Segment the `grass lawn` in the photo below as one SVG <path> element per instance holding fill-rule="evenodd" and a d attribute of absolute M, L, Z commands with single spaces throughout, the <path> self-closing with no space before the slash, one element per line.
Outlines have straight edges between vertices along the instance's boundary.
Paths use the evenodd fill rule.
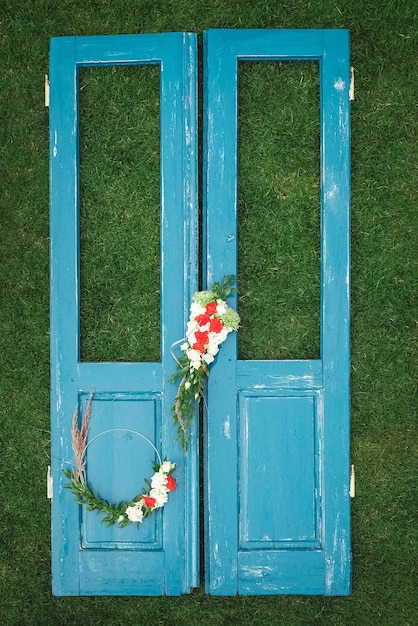
<path fill-rule="evenodd" d="M 417 374 L 417 152 L 418 17 L 415 0 L 390 0 L 380 3 L 369 0 L 153 0 L 60 0 L 0 0 L 0 61 L 2 70 L 0 142 L 1 365 L 0 496 L 2 507 L 0 562 L 0 625 L 31 626 L 141 624 L 177 626 L 239 624 L 301 626 L 316 624 L 411 626 L 418 623 L 416 592 Z M 352 504 L 353 594 L 347 598 L 287 596 L 219 598 L 206 595 L 201 588 L 181 598 L 54 598 L 51 594 L 50 563 L 50 505 L 46 497 L 46 469 L 49 462 L 49 368 L 48 111 L 44 106 L 43 81 L 48 69 L 49 39 L 54 36 L 187 31 L 199 33 L 208 28 L 348 28 L 351 32 L 351 56 L 356 86 L 352 117 L 352 461 L 356 466 L 357 494 Z M 319 299 L 318 286 L 318 79 L 316 63 L 260 64 L 240 66 L 239 241 L 240 312 L 243 320 L 239 347 L 242 358 L 314 358 L 318 356 Z M 88 70 L 82 73 L 81 126 L 81 263 L 82 351 L 84 360 L 153 360 L 159 352 L 158 72 L 149 67 Z M 278 206 L 285 224 L 281 238 L 272 237 L 272 225 L 277 218 Z M 277 293 L 277 300 L 261 312 L 257 301 Z M 264 208 L 255 220 L 254 206 Z"/>

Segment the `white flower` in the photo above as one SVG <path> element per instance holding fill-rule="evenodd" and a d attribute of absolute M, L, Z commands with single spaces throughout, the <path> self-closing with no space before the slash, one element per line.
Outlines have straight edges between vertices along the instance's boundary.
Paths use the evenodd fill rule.
<path fill-rule="evenodd" d="M 186 336 L 190 344 L 189 336 L 193 333 L 200 328 L 199 327 L 198 323 L 194 320 L 192 320 L 187 323 L 187 325 Z"/>
<path fill-rule="evenodd" d="M 187 323 L 187 331 L 189 331 L 189 332 L 197 328 L 198 328 L 198 324 L 194 318 L 191 318 Z"/>
<path fill-rule="evenodd" d="M 196 343 L 195 332 L 196 331 L 193 331 L 187 334 L 187 335 L 189 346 L 191 346 L 195 344 Z"/>
<path fill-rule="evenodd" d="M 175 463 L 171 463 L 170 461 L 164 461 L 161 465 L 159 471 L 165 474 L 168 474 L 175 469 Z"/>
<path fill-rule="evenodd" d="M 224 327 L 218 334 L 218 342 L 221 343 L 226 340 L 228 333 L 233 329 Z"/>
<path fill-rule="evenodd" d="M 207 354 L 214 356 L 218 353 L 219 349 L 219 343 L 216 338 L 217 337 L 209 337 L 209 343 L 207 349 Z"/>
<path fill-rule="evenodd" d="M 181 344 L 180 349 L 183 351 L 187 351 L 188 348 L 189 350 L 189 346 L 190 347 L 188 342 L 184 342 L 186 343 Z"/>
<path fill-rule="evenodd" d="M 186 381 L 184 384 L 185 389 L 188 390 L 190 389 L 191 385 L 190 381 Z"/>
<path fill-rule="evenodd" d="M 151 487 L 154 489 L 167 488 L 165 487 L 166 481 L 166 474 L 159 471 L 160 472 L 154 473 L 154 474 L 151 479 Z"/>
<path fill-rule="evenodd" d="M 193 318 L 204 313 L 205 313 L 205 308 L 195 302 L 192 302 L 190 309 L 190 314 Z"/>
<path fill-rule="evenodd" d="M 214 360 L 214 356 L 208 352 L 203 357 L 203 361 L 204 361 L 208 364 L 212 363 Z"/>
<path fill-rule="evenodd" d="M 186 354 L 190 361 L 191 365 L 194 369 L 198 369 L 201 365 L 201 352 L 197 350 L 189 349 Z"/>
<path fill-rule="evenodd" d="M 164 506 L 164 505 L 168 500 L 168 489 L 164 486 L 165 487 L 158 488 L 154 488 L 150 490 L 149 496 L 155 499 L 155 508 L 159 508 Z"/>
<path fill-rule="evenodd" d="M 131 522 L 135 522 L 142 523 L 143 519 L 143 510 L 142 508 L 144 504 L 144 500 L 142 498 L 139 502 L 135 503 L 135 505 L 127 507 L 126 512 L 126 514 Z"/>
<path fill-rule="evenodd" d="M 217 302 L 217 314 L 220 315 L 226 313 L 228 307 L 224 301 L 220 299 L 218 299 Z"/>

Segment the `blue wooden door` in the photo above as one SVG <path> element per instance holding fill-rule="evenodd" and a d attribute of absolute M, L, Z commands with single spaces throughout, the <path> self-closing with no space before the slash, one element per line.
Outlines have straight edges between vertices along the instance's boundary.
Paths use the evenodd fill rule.
<path fill-rule="evenodd" d="M 205 33 L 204 46 L 205 77 L 204 186 L 205 281 L 208 285 L 228 274 L 237 274 L 237 69 L 239 61 L 313 60 L 318 62 L 320 79 L 321 285 L 320 358 L 312 360 L 238 360 L 237 355 L 238 336 L 231 335 L 220 352 L 209 379 L 205 425 L 206 535 L 206 585 L 208 593 L 224 595 L 245 594 L 311 594 L 344 595 L 350 593 L 349 429 L 349 47 L 347 31 L 213 30 Z"/>
<path fill-rule="evenodd" d="M 170 411 L 176 390 L 168 381 L 175 366 L 170 353 L 171 344 L 183 336 L 192 293 L 197 289 L 196 118 L 196 36 L 182 33 L 148 35 L 56 38 L 51 41 L 50 59 L 51 293 L 51 409 L 53 498 L 52 503 L 52 562 L 53 594 L 59 595 L 176 595 L 187 592 L 198 583 L 198 469 L 196 447 L 197 431 L 192 434 L 193 440 L 186 458 L 175 441 Z M 79 69 L 84 67 L 152 64 L 160 67 L 160 116 L 161 280 L 160 359 L 156 362 L 83 362 L 80 357 L 79 212 Z M 72 418 L 74 411 L 84 416 L 91 391 L 92 395 L 89 442 L 86 457 L 87 480 L 100 497 L 113 503 L 132 499 L 152 476 L 152 462 L 165 457 L 176 464 L 177 489 L 162 510 L 157 510 L 141 524 L 108 527 L 101 520 L 101 515 L 77 504 L 70 490 L 65 488 L 69 481 L 62 471 L 73 465 Z"/>

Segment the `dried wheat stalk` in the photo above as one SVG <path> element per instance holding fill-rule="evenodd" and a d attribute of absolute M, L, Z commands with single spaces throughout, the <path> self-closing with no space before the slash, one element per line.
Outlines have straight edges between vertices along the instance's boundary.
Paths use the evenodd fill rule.
<path fill-rule="evenodd" d="M 85 413 L 82 422 L 81 427 L 78 426 L 78 408 L 77 406 L 74 412 L 72 422 L 72 447 L 74 452 L 75 466 L 76 466 L 72 473 L 74 481 L 80 480 L 84 483 L 85 455 L 89 431 L 89 424 L 91 413 L 91 408 L 93 396 L 93 392 L 91 392 L 88 401 Z"/>

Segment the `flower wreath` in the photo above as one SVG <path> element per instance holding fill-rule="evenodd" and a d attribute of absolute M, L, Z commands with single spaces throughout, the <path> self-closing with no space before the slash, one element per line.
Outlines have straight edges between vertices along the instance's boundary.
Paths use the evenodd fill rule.
<path fill-rule="evenodd" d="M 187 324 L 186 338 L 173 345 L 181 344 L 180 348 L 184 353 L 179 359 L 173 356 L 177 362 L 177 370 L 169 381 L 174 382 L 181 379 L 172 410 L 173 419 L 178 425 L 176 440 L 180 441 L 184 451 L 187 452 L 190 425 L 194 417 L 196 400 L 198 404 L 202 398 L 205 378 L 209 376 L 209 365 L 213 362 L 221 344 L 226 340 L 228 334 L 234 330 L 238 330 L 240 318 L 237 312 L 226 303 L 227 298 L 234 290 L 235 277 L 229 274 L 220 282 L 215 282 L 210 290 L 196 292 L 193 296 L 190 311 L 190 318 Z"/>
<path fill-rule="evenodd" d="M 172 475 L 175 469 L 175 464 L 165 459 L 162 461 L 156 449 L 154 448 L 160 462 L 153 462 L 154 473 L 149 483 L 146 479 L 147 489 L 128 502 L 121 502 L 112 504 L 99 497 L 89 485 L 86 478 L 85 467 L 86 462 L 85 457 L 88 445 L 94 440 L 88 441 L 90 416 L 93 394 L 91 393 L 89 397 L 85 413 L 80 428 L 78 424 L 78 408 L 74 412 L 72 424 L 72 445 L 74 453 L 75 467 L 71 471 L 64 469 L 64 474 L 70 479 L 70 483 L 65 487 L 71 489 L 78 503 L 87 506 L 87 511 L 97 511 L 105 514 L 101 521 L 110 526 L 116 524 L 120 527 L 124 527 L 133 522 L 141 523 L 146 518 L 150 516 L 155 509 L 162 508 L 168 500 L 168 493 L 173 491 L 176 487 L 176 482 Z"/>

